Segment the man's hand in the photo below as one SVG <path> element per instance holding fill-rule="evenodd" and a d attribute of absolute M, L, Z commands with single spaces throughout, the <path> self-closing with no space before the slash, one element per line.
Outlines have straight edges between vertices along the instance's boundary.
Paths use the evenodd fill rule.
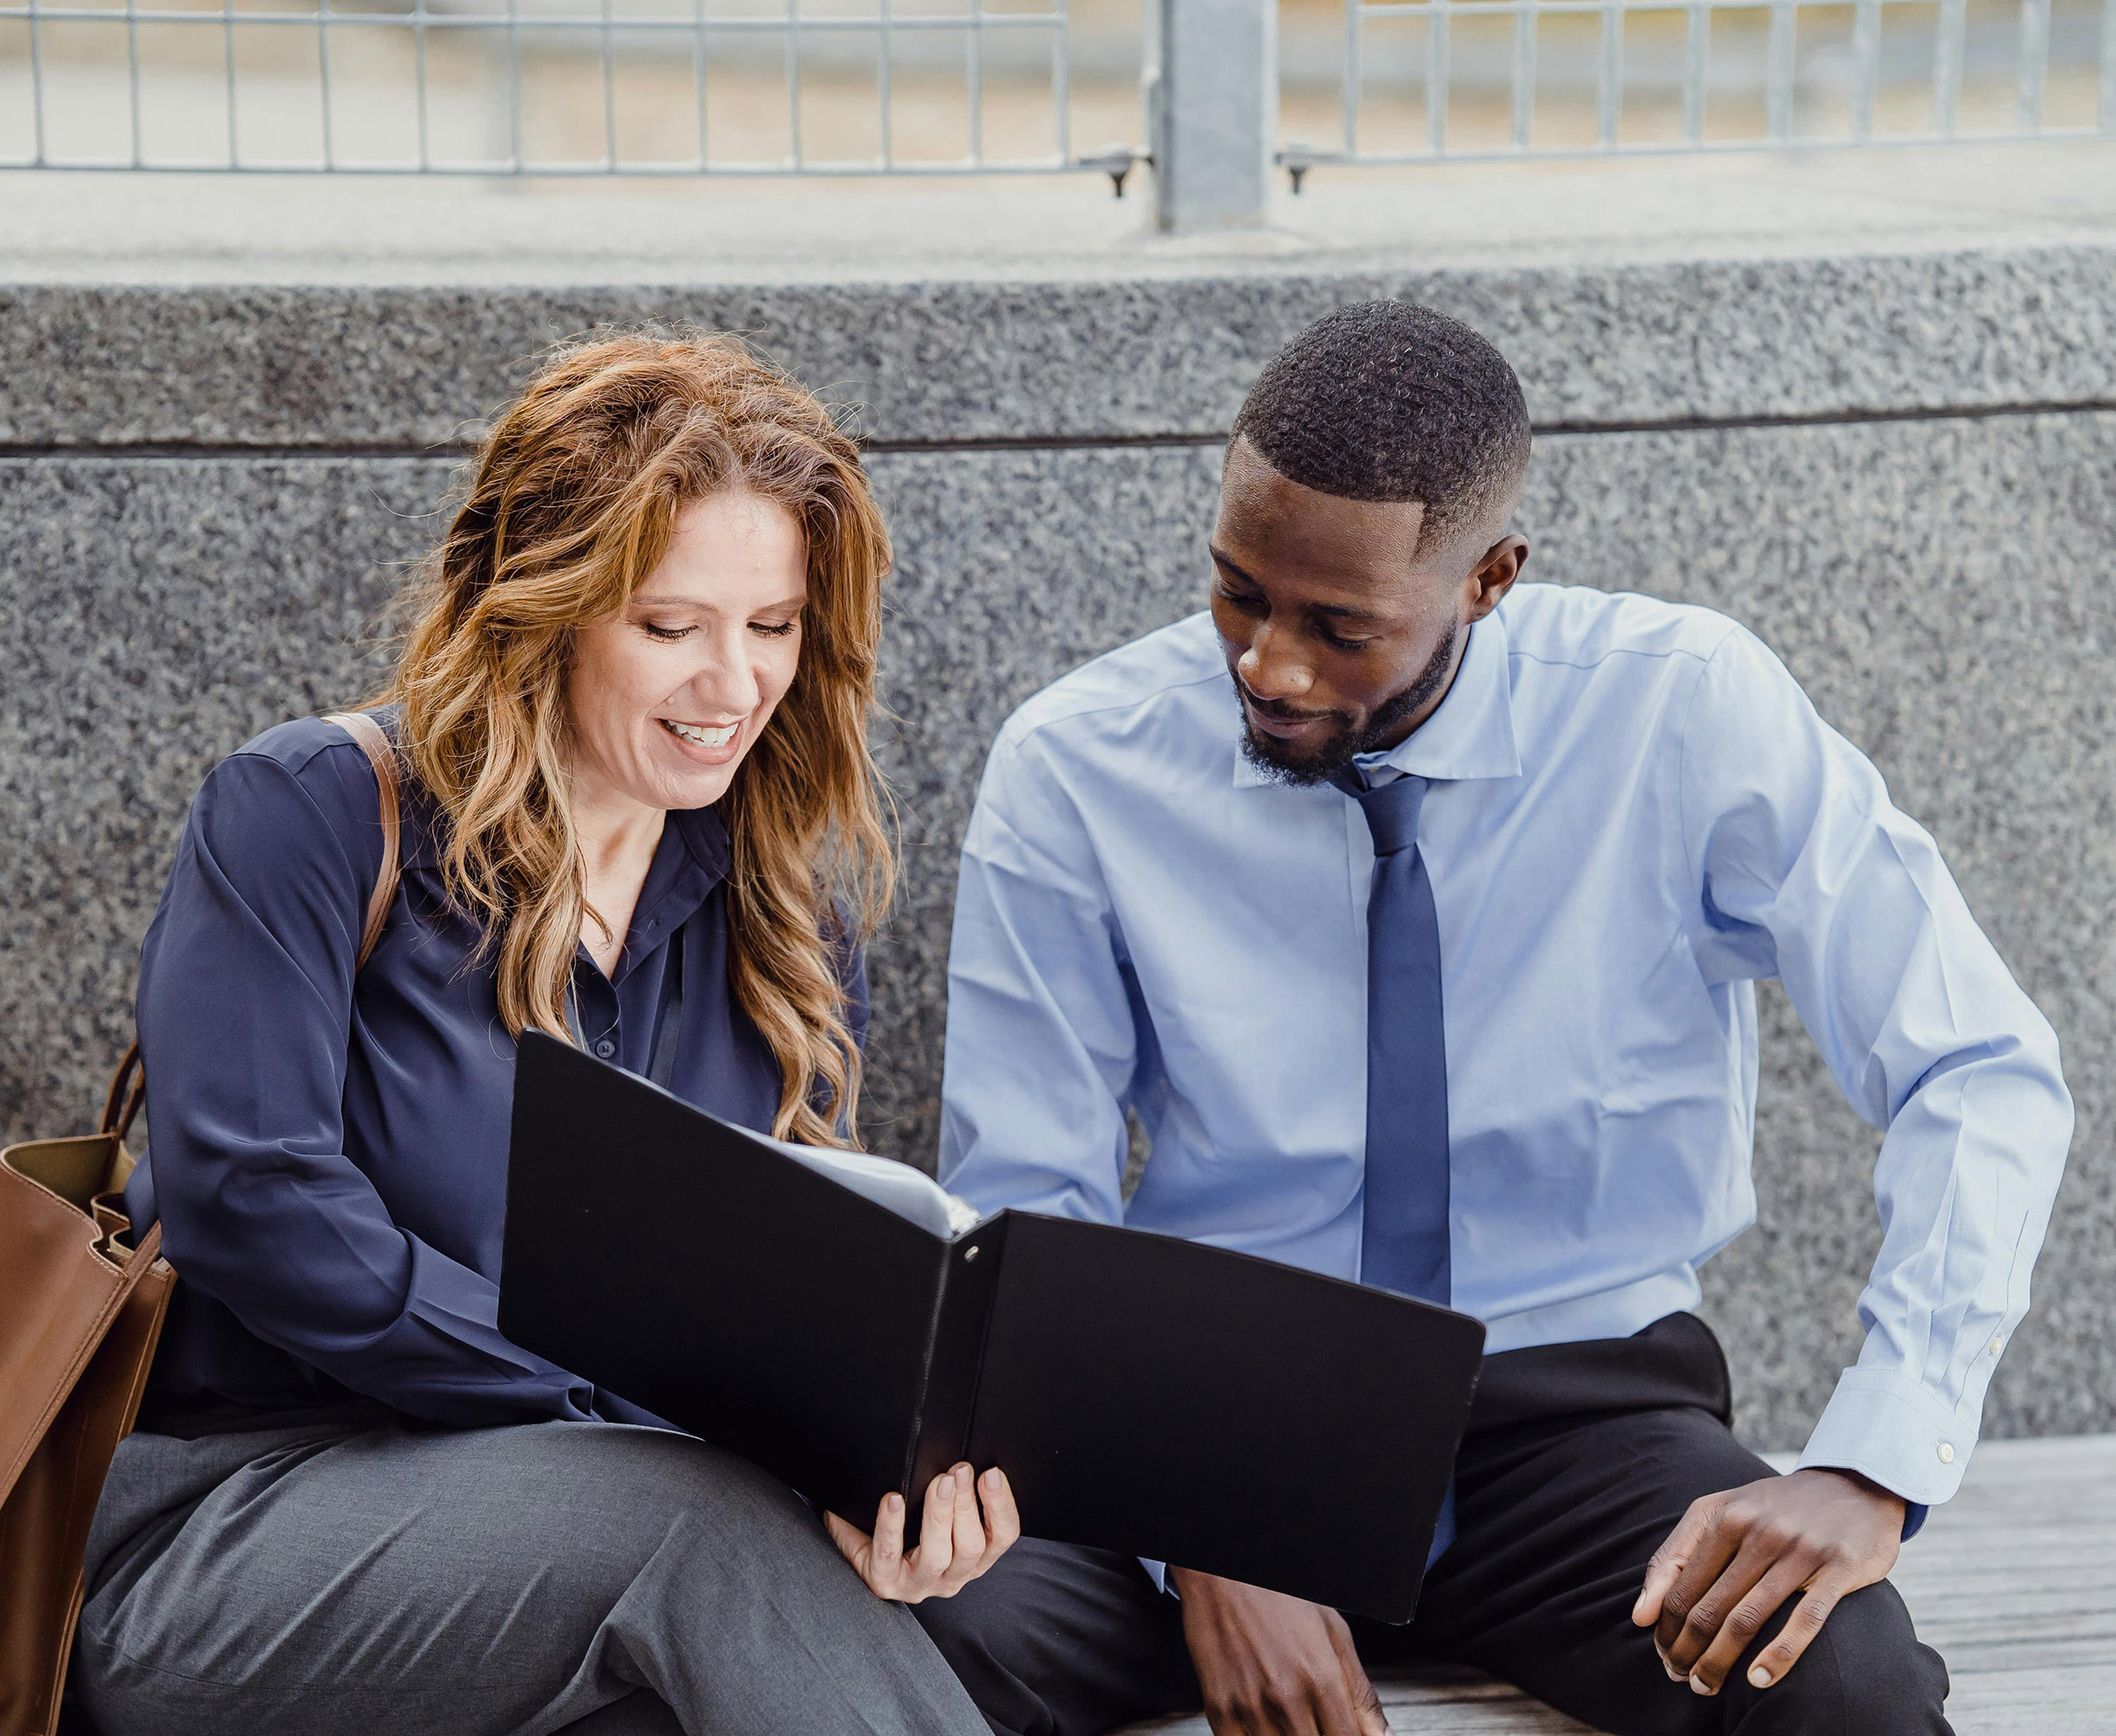
<path fill-rule="evenodd" d="M 1884 1579 L 1898 1558 L 1905 1502 L 1854 1473 L 1811 1469 L 1766 1479 L 1695 1501 L 1648 1564 L 1643 1589 L 1632 1614 L 1634 1625 L 1656 1628 L 1655 1642 L 1670 1675 L 1704 1694 L 1714 1694 L 1771 1614 L 1795 1593 L 1805 1594 L 1774 1641 L 1753 1660 L 1747 1680 L 1760 1689 L 1782 1680 L 1823 1627 L 1837 1601 L 1849 1593 Z"/>
<path fill-rule="evenodd" d="M 880 1503 L 872 1536 L 833 1513 L 823 1516 L 831 1541 L 878 1598 L 907 1603 L 950 1597 L 988 1569 L 1021 1535 L 1018 1511 L 1006 1475 L 995 1466 L 977 1478 L 968 1463 L 960 1463 L 934 1479 L 927 1489 L 919 1546 L 907 1555 L 903 1550 L 906 1509 L 902 1496 L 891 1491 Z"/>
<path fill-rule="evenodd" d="M 1389 1736 L 1381 1706 L 1357 1657 L 1348 1628 L 1337 1611 L 1257 1588 L 1179 1568 L 1170 1574 L 1180 1598 L 1185 1635 L 1203 1692 L 1212 1736 Z"/>

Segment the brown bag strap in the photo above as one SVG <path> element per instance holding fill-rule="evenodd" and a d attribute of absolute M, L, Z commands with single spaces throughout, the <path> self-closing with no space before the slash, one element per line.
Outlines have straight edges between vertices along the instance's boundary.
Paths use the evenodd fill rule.
<path fill-rule="evenodd" d="M 375 773 L 378 787 L 378 811 L 384 845 L 382 861 L 368 903 L 356 961 L 356 972 L 365 964 L 381 935 L 400 879 L 401 821 L 399 782 L 396 752 L 380 726 L 366 713 L 330 713 L 325 720 L 344 730 L 365 753 Z M 134 1039 L 111 1078 L 99 1131 L 125 1138 L 144 1100 L 145 1082 L 138 1041 Z"/>
<path fill-rule="evenodd" d="M 348 712 L 328 714 L 325 720 L 345 730 L 363 750 L 373 768 L 378 786 L 378 808 L 384 843 L 382 861 L 369 901 L 356 962 L 356 971 L 365 964 L 382 933 L 399 881 L 401 828 L 399 785 L 396 752 L 379 724 L 367 713 Z"/>

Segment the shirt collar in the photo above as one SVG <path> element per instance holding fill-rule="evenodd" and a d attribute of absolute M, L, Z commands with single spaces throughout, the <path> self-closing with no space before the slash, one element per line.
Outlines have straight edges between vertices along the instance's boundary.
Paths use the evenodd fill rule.
<path fill-rule="evenodd" d="M 668 933 L 683 924 L 726 877 L 732 854 L 726 827 L 713 807 L 668 811 L 663 832 L 634 908 L 626 956 L 648 950 Z"/>
<path fill-rule="evenodd" d="M 1401 772 L 1439 781 L 1514 777 L 1521 771 L 1511 712 L 1510 648 L 1502 615 L 1496 610 L 1471 629 L 1468 645 L 1452 684 L 1438 708 L 1403 741 L 1383 755 L 1379 761 Z M 1278 779 L 1237 748 L 1234 773 L 1236 788 L 1273 784 Z"/>

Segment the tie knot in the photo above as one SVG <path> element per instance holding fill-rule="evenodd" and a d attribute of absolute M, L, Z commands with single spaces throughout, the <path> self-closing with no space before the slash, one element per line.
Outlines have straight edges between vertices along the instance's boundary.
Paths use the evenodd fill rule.
<path fill-rule="evenodd" d="M 1339 785 L 1358 802 L 1368 822 L 1377 858 L 1387 857 L 1416 846 L 1421 807 L 1429 780 L 1409 773 L 1370 788 L 1355 768 L 1348 768 L 1348 777 Z"/>

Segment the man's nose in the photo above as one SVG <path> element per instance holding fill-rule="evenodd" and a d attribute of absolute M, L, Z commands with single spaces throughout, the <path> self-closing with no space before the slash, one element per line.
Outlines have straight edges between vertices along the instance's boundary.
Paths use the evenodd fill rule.
<path fill-rule="evenodd" d="M 1258 698 L 1272 700 L 1298 700 L 1304 695 L 1313 685 L 1313 674 L 1290 638 L 1268 621 L 1261 625 L 1236 666 L 1243 681 Z"/>

